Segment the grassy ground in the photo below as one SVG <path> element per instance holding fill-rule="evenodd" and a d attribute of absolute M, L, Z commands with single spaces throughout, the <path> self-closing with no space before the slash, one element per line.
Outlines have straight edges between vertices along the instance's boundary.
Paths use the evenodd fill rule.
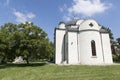
<path fill-rule="evenodd" d="M 120 65 L 104 66 L 90 66 L 80 65 L 72 66 L 74 65 L 68 66 L 60 66 L 51 64 L 39 63 L 36 63 L 28 65 L 22 64 L 14 64 L 0 65 L 0 80 L 119 80 L 120 78 Z"/>

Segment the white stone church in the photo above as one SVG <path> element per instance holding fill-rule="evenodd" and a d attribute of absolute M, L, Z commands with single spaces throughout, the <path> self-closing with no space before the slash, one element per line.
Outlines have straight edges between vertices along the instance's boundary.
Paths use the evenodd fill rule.
<path fill-rule="evenodd" d="M 58 27 L 55 30 L 55 63 L 58 64 L 85 64 L 92 65 L 107 64 L 111 64 L 113 63 L 111 49 L 109 34 L 106 30 L 102 29 L 101 27 L 95 20 L 91 19 L 83 20 L 73 19 L 73 20 L 66 23 L 62 22 L 60 22 Z"/>

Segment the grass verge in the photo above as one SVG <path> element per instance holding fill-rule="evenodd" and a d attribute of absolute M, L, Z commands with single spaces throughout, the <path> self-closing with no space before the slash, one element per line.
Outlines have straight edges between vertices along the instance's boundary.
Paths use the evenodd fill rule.
<path fill-rule="evenodd" d="M 120 65 L 104 66 L 95 66 L 79 65 L 62 66 L 54 65 L 55 64 L 50 65 L 52 64 L 40 63 L 33 63 L 28 65 L 24 64 L 12 64 L 0 65 L 0 80 L 119 80 L 120 78 Z"/>

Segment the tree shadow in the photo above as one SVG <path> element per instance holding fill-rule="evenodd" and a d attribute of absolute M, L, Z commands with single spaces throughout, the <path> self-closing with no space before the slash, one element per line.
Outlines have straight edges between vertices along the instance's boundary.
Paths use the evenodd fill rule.
<path fill-rule="evenodd" d="M 8 68 L 13 67 L 37 67 L 46 65 L 48 63 L 31 63 L 27 64 L 25 63 L 17 64 L 10 63 L 6 64 L 0 64 L 0 69 Z"/>

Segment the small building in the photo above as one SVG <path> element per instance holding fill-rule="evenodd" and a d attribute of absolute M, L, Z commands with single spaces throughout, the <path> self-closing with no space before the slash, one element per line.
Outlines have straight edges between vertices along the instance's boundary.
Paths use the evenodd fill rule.
<path fill-rule="evenodd" d="M 91 19 L 83 20 L 73 19 L 73 20 L 66 23 L 62 22 L 61 21 L 56 29 L 55 27 L 55 64 L 88 64 L 88 65 L 111 64 L 113 63 L 111 49 L 109 34 L 106 30 L 102 29 L 101 27 L 95 20 Z"/>

